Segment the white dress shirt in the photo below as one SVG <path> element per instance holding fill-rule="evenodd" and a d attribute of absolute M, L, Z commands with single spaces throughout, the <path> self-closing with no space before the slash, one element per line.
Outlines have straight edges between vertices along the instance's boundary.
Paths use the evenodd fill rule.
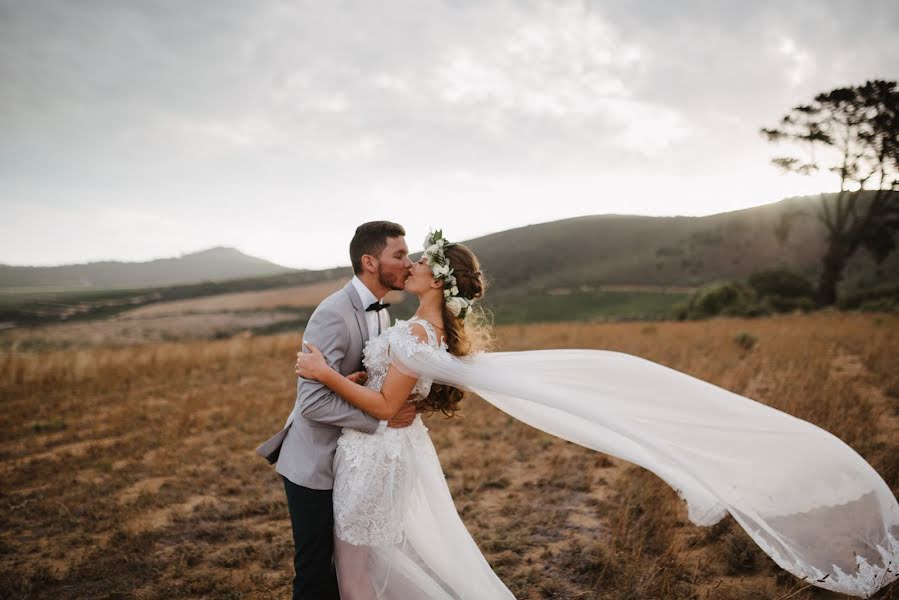
<path fill-rule="evenodd" d="M 369 332 L 369 340 L 375 337 L 390 325 L 384 322 L 389 319 L 385 311 L 368 311 L 366 314 L 366 322 Z M 354 275 L 352 283 L 360 297 L 364 308 L 375 302 L 380 301 L 358 277 Z M 382 420 L 376 432 L 381 433 L 387 428 L 387 421 Z"/>
<path fill-rule="evenodd" d="M 369 331 L 369 339 L 376 337 L 386 328 L 385 319 L 389 318 L 385 312 L 381 311 L 368 311 L 366 314 L 366 321 Z M 354 276 L 352 280 L 353 285 L 360 297 L 364 308 L 366 308 L 373 303 L 380 301 L 358 277 Z"/>

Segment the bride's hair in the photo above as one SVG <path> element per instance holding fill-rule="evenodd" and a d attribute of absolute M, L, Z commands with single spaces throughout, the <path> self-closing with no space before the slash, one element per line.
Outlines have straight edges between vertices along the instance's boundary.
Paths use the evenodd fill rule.
<path fill-rule="evenodd" d="M 442 311 L 446 342 L 450 353 L 456 356 L 464 356 L 489 349 L 493 343 L 491 315 L 477 302 L 468 310 L 465 319 L 457 318 L 449 309 L 444 301 Z M 471 300 L 482 299 L 486 290 L 487 284 L 476 257 L 470 249 L 463 244 L 449 244 L 444 251 L 446 257 L 455 277 L 459 295 Z M 464 395 L 463 391 L 447 385 L 433 384 L 427 398 L 420 403 L 426 412 L 440 412 L 449 417 L 454 416 Z"/>

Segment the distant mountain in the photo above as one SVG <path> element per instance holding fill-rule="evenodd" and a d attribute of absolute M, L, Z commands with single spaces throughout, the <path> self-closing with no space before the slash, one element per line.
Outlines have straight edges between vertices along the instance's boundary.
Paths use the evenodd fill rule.
<path fill-rule="evenodd" d="M 210 249 L 173 258 L 158 259 L 146 262 L 130 262 L 110 261 L 48 267 L 36 267 L 0 265 L 0 288 L 35 288 L 42 287 L 96 289 L 126 287 L 164 286 L 205 281 L 215 281 L 282 274 L 295 271 L 265 260 L 244 254 L 236 249 L 225 247 L 216 247 Z"/>
<path fill-rule="evenodd" d="M 528 293 L 557 297 L 574 292 L 592 293 L 607 286 L 641 286 L 658 291 L 660 287 L 688 288 L 722 280 L 743 279 L 756 270 L 780 267 L 789 268 L 816 283 L 826 245 L 826 231 L 815 215 L 822 199 L 816 196 L 792 198 L 764 206 L 700 217 L 659 217 L 624 215 L 600 215 L 575 218 L 517 228 L 466 241 L 478 255 L 490 283 L 489 298 L 499 301 Z M 74 313 L 84 318 L 157 302 L 300 285 L 335 279 L 348 279 L 352 274 L 349 267 L 317 271 L 293 270 L 224 247 L 178 257 L 141 263 L 108 262 L 56 267 L 22 267 L 0 266 L 0 321 L 18 322 L 51 320 Z M 894 251 L 880 266 L 863 250 L 859 250 L 848 264 L 838 291 L 843 296 L 899 283 L 899 251 Z"/>
<path fill-rule="evenodd" d="M 551 291 L 612 284 L 632 284 L 674 286 L 695 286 L 719 280 L 742 279 L 758 269 L 787 267 L 816 282 L 826 244 L 826 231 L 815 215 L 821 201 L 820 196 L 791 198 L 775 203 L 741 210 L 700 217 L 658 217 L 623 215 L 598 215 L 537 224 L 465 241 L 478 255 L 486 272 L 492 280 L 494 291 L 511 292 Z M 847 266 L 840 291 L 852 293 L 887 283 L 899 283 L 899 252 L 895 251 L 879 266 L 861 248 Z"/>

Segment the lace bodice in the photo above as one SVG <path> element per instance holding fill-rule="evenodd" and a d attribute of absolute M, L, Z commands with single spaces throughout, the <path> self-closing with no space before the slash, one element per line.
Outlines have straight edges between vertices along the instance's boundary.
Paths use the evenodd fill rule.
<path fill-rule="evenodd" d="M 391 352 L 400 352 L 407 356 L 422 351 L 447 351 L 447 346 L 442 340 L 438 342 L 438 336 L 433 326 L 428 321 L 413 317 L 407 321 L 397 320 L 395 324 L 376 337 L 369 340 L 363 350 L 363 364 L 368 375 L 366 387 L 375 390 L 380 390 L 389 369 Z M 421 378 L 416 383 L 409 397 L 409 402 L 417 402 L 428 396 L 433 381 L 429 379 Z M 428 345 L 423 344 L 411 333 L 411 324 L 419 324 L 424 328 L 428 337 Z"/>

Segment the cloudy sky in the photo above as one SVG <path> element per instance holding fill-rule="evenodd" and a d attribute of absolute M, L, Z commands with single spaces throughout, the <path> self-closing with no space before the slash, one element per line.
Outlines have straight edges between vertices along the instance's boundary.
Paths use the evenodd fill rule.
<path fill-rule="evenodd" d="M 55 264 L 104 259 L 145 260 L 224 244 L 289 266 L 314 268 L 347 264 L 346 246 L 358 222 L 386 218 L 404 223 L 415 248 L 430 226 L 443 227 L 449 239 L 464 239 L 525 224 L 589 214 L 704 215 L 834 188 L 832 179 L 781 175 L 768 161 L 777 151 L 757 134 L 760 127 L 773 125 L 789 108 L 831 88 L 875 78 L 899 79 L 899 4 L 893 1 L 689 1 L 651 0 L 541 1 L 482 0 L 98 1 L 0 0 L 0 264 Z"/>

